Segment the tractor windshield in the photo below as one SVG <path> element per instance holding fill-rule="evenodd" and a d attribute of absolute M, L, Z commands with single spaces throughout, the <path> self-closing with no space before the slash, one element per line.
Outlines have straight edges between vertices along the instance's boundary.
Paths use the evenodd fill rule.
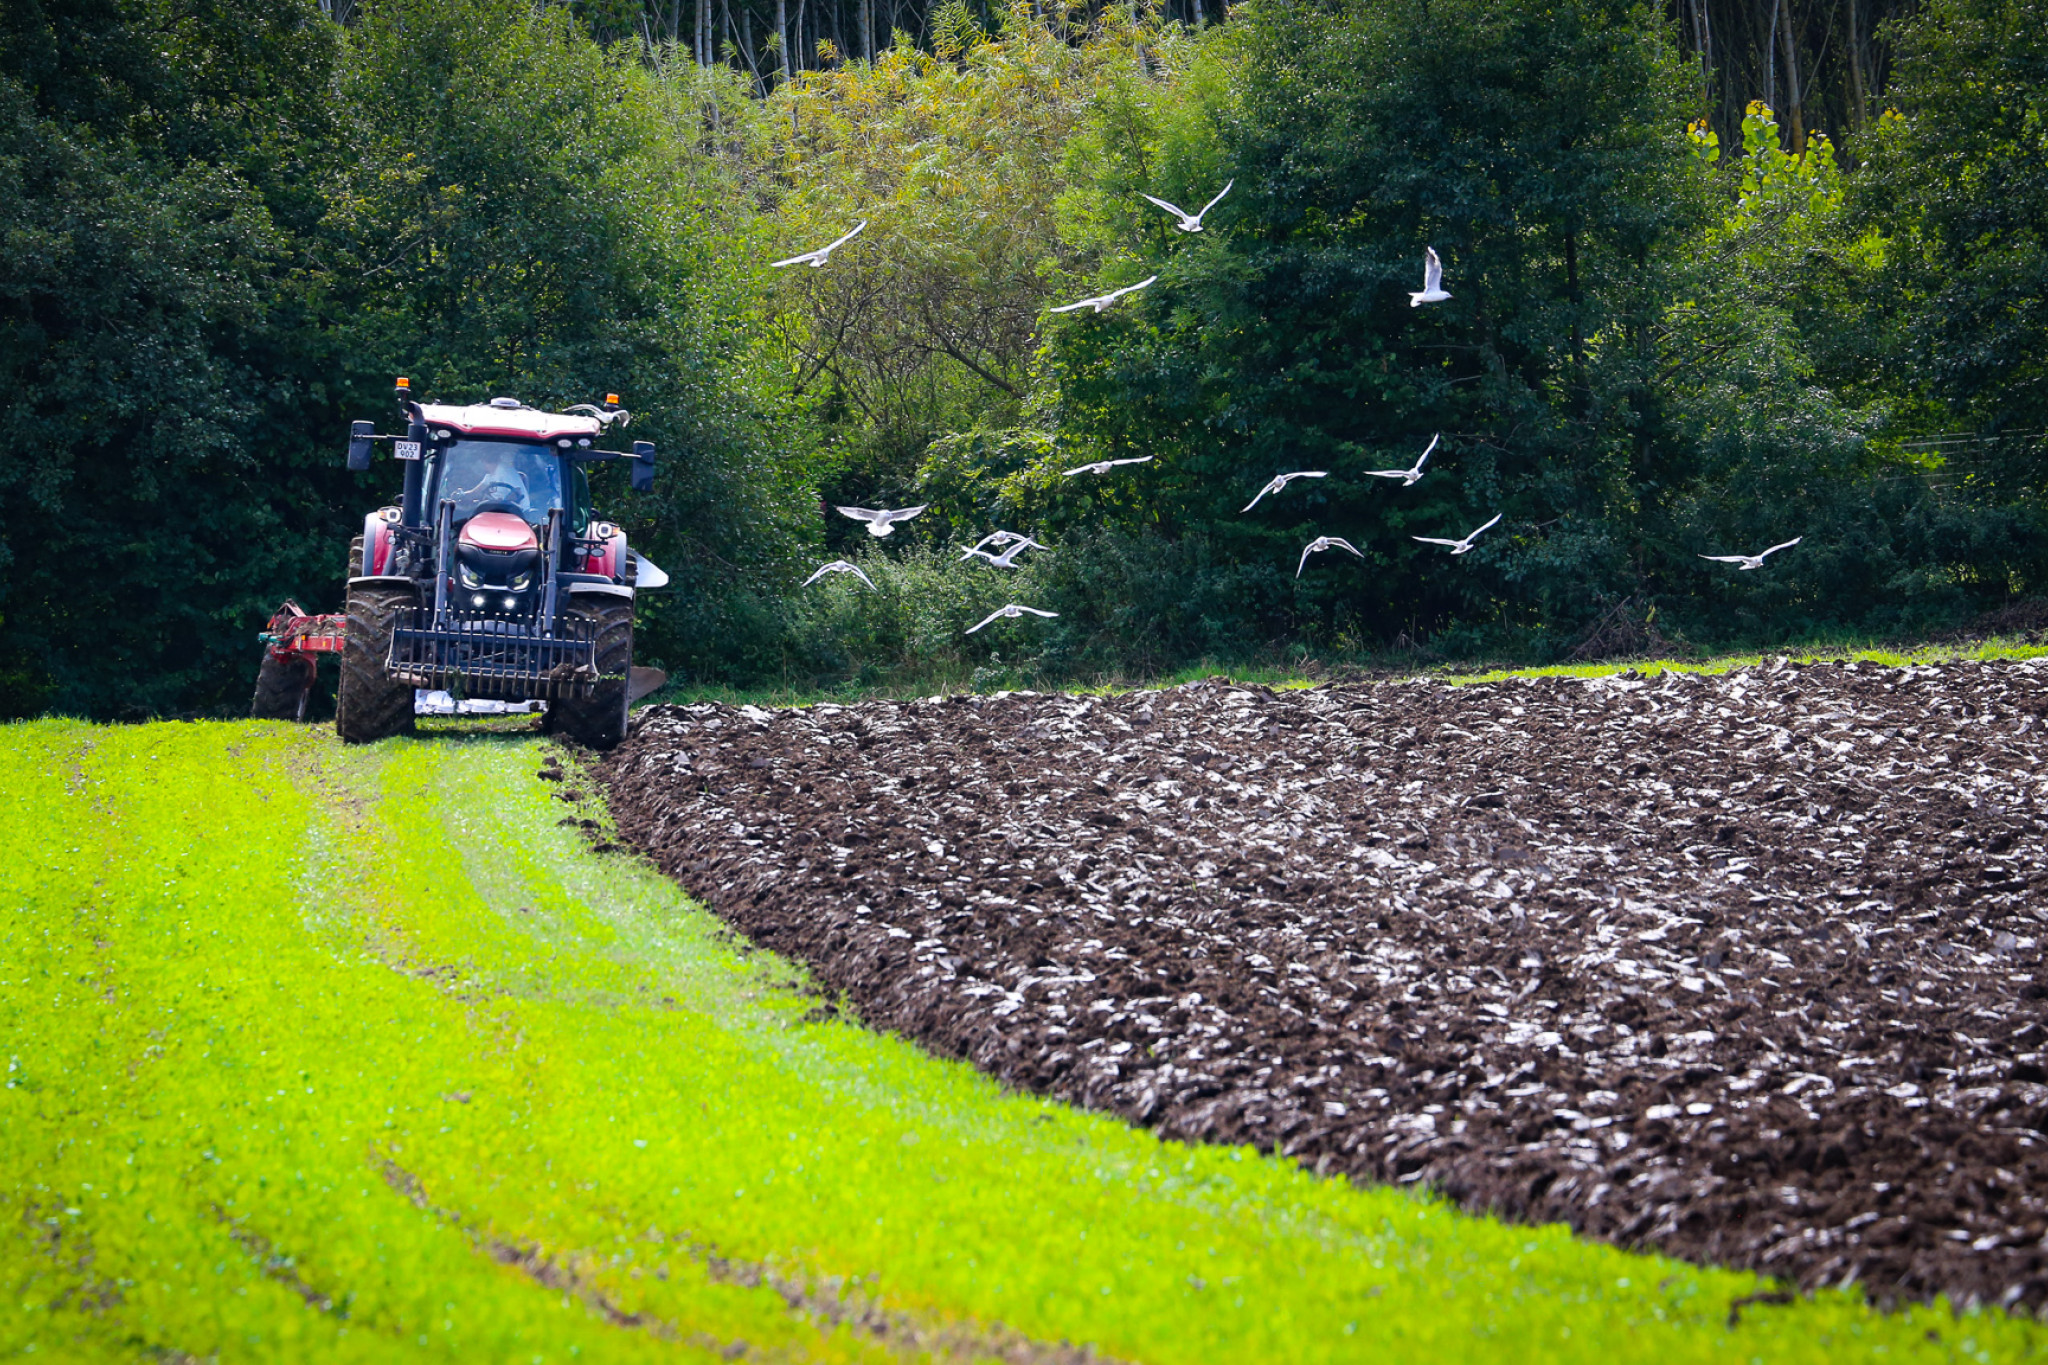
<path fill-rule="evenodd" d="M 563 506 L 561 458 L 545 445 L 506 441 L 459 439 L 442 448 L 438 458 L 438 486 L 433 500 L 454 500 L 453 518 L 458 524 L 481 512 L 509 512 L 534 525 L 544 520 L 549 509 Z"/>

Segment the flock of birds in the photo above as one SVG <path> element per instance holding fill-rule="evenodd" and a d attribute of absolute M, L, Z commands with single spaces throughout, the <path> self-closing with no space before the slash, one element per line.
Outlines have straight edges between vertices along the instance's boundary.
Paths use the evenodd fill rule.
<path fill-rule="evenodd" d="M 1019 533 L 999 529 L 963 551 L 962 559 L 980 558 L 996 568 L 1012 569 L 1023 550 L 1048 548 Z M 920 515 L 929 505 L 898 509 L 875 509 L 838 505 L 837 512 L 863 523 L 871 537 L 883 538 L 892 534 L 896 525 Z M 1409 292 L 1411 308 L 1440 303 L 1452 297 L 1443 287 L 1443 264 L 1433 247 L 1425 247 L 1423 289 Z M 1175 228 L 1186 233 L 1202 232 L 1204 218 L 1233 189 L 1234 179 L 1193 215 L 1169 202 L 1146 193 L 1143 198 L 1176 217 Z M 1155 274 L 1135 284 L 1048 310 L 1059 315 L 1087 309 L 1099 314 L 1123 298 L 1151 286 L 1159 277 Z M 859 234 L 869 223 L 863 219 L 849 232 L 823 247 L 771 263 L 774 268 L 805 264 L 821 269 L 835 250 Z M 1470 553 L 1480 535 L 1503 520 L 1500 512 L 1461 539 L 1413 536 L 1414 541 L 1446 548 L 1453 557 Z M 1370 477 L 1399 480 L 1403 488 L 1417 484 L 1441 438 L 1437 435 L 1410 468 L 1364 471 Z M 1281 494 L 1294 480 L 1329 478 L 1329 471 L 1305 470 L 1279 474 L 1263 486 L 1240 513 L 1250 513 L 1266 496 Z M 1740 570 L 1759 570 L 1767 556 L 1800 544 L 1801 536 L 1750 555 L 1700 555 L 1702 559 L 1738 565 Z M 1343 550 L 1363 560 L 1364 554 L 1343 537 L 1318 536 L 1305 546 L 1297 566 L 1297 579 L 1303 574 L 1310 556 L 1329 550 Z M 1107 474 L 1116 467 L 1149 463 L 1153 456 L 1098 460 L 1062 472 L 1064 477 Z M 1032 615 L 1046 619 L 1059 614 L 1010 602 L 963 633 L 972 634 L 998 620 Z M 876 586 L 856 564 L 842 558 L 821 565 L 802 585 L 808 586 L 831 574 L 850 573 L 871 589 Z"/>

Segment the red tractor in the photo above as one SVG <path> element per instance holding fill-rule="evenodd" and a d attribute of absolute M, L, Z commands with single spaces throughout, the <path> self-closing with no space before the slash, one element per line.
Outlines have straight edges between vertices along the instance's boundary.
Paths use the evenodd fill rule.
<path fill-rule="evenodd" d="M 667 575 L 628 547 L 624 532 L 592 514 L 586 464 L 630 460 L 635 490 L 653 486 L 654 446 L 636 440 L 630 453 L 595 448 L 607 431 L 631 420 L 616 399 L 550 414 L 505 397 L 469 406 L 418 403 L 400 378 L 397 397 L 408 424 L 403 436 L 377 434 L 369 421 L 353 423 L 347 467 L 366 471 L 375 442 L 388 441 L 405 470 L 401 503 L 371 512 L 350 549 L 345 613 L 309 616 L 288 600 L 263 631 L 265 650 L 251 711 L 256 718 L 303 719 L 321 653 L 339 656 L 336 727 L 344 742 L 370 742 L 412 729 L 418 693 L 443 691 L 456 699 L 543 704 L 543 728 L 596 748 L 609 748 L 625 736 L 629 703 L 666 681 L 658 670 L 631 666 L 636 592 L 665 586 Z"/>

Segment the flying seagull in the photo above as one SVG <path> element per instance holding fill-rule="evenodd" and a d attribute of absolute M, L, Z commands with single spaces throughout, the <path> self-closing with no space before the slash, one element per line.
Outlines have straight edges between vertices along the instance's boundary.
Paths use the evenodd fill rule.
<path fill-rule="evenodd" d="M 1473 549 L 1477 537 L 1502 519 L 1502 514 L 1497 513 L 1492 519 L 1460 540 L 1415 536 L 1410 538 L 1421 542 L 1448 547 L 1452 555 L 1463 555 Z"/>
<path fill-rule="evenodd" d="M 972 548 L 977 551 L 984 550 L 991 545 L 1000 548 L 1016 542 L 1028 540 L 1030 538 L 1019 533 L 1003 530 L 997 530 L 984 537 Z"/>
<path fill-rule="evenodd" d="M 1103 295 L 1087 298 L 1073 304 L 1049 309 L 1053 313 L 1065 313 L 1092 307 L 1096 313 L 1100 313 L 1121 297 L 1147 287 L 1159 278 L 1155 274 L 1136 284 L 1119 289 Z"/>
<path fill-rule="evenodd" d="M 851 573 L 871 589 L 876 587 L 860 568 L 849 561 L 841 559 L 832 561 L 823 565 L 801 585 L 806 587 L 833 573 Z"/>
<path fill-rule="evenodd" d="M 967 549 L 963 551 L 963 559 L 978 557 L 985 559 L 993 566 L 1003 568 L 1012 568 L 1017 555 L 1029 548 L 1047 548 L 1026 537 L 1019 537 L 999 554 L 977 547 Z"/>
<path fill-rule="evenodd" d="M 867 220 L 862 220 L 853 230 L 824 247 L 771 263 L 771 268 L 779 268 L 799 264 L 808 264 L 815 268 L 822 267 L 835 249 L 851 239 L 867 226 Z"/>
<path fill-rule="evenodd" d="M 1085 473 L 1100 474 L 1108 472 L 1111 468 L 1124 465 L 1133 465 L 1152 461 L 1153 457 L 1140 457 L 1099 461 L 1064 471 L 1063 478 Z"/>
<path fill-rule="evenodd" d="M 1745 555 L 1701 555 L 1702 558 L 1718 562 L 1735 563 L 1743 571 L 1759 569 L 1768 555 L 1798 545 L 1803 539 L 1803 535 L 1781 544 L 1775 545 L 1753 556 Z"/>
<path fill-rule="evenodd" d="M 1410 292 L 1411 308 L 1427 303 L 1439 303 L 1452 297 L 1442 289 L 1442 262 L 1432 247 L 1426 247 L 1424 288 L 1421 292 Z"/>
<path fill-rule="evenodd" d="M 1017 618 L 1028 612 L 1041 617 L 1056 617 L 1058 613 L 1018 605 L 1013 603 L 999 609 L 964 633 L 971 634 L 1001 618 Z"/>
<path fill-rule="evenodd" d="M 850 518 L 867 523 L 866 529 L 871 536 L 884 537 L 892 534 L 896 522 L 905 521 L 920 514 L 929 505 L 922 505 L 914 508 L 892 510 L 839 506 L 835 509 Z"/>
<path fill-rule="evenodd" d="M 1309 555 L 1333 548 L 1341 548 L 1363 559 L 1362 553 L 1343 538 L 1325 536 L 1316 538 L 1305 547 L 1297 571 L 1297 579 L 1301 576 Z"/>
<path fill-rule="evenodd" d="M 1279 493 L 1293 480 L 1301 478 L 1318 478 L 1327 477 L 1327 471 L 1300 471 L 1279 475 L 1265 485 L 1245 508 L 1241 509 L 1241 513 L 1247 513 L 1266 495 Z"/>
<path fill-rule="evenodd" d="M 1365 471 L 1369 476 L 1402 479 L 1404 487 L 1413 485 L 1423 476 L 1424 466 L 1438 444 L 1440 436 L 1433 436 L 1432 441 L 1412 468 L 1405 470 L 1383 470 Z"/>
<path fill-rule="evenodd" d="M 1234 178 L 1198 213 L 1190 215 L 1173 204 L 1148 194 L 1141 195 L 1158 207 L 1177 216 L 1180 221 L 1175 225 L 1180 231 L 1192 233 L 1203 231 L 1202 220 L 1208 211 L 1227 195 L 1234 184 Z"/>

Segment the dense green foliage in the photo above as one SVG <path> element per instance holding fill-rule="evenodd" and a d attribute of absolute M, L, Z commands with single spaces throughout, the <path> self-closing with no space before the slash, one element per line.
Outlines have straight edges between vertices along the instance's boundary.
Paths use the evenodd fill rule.
<path fill-rule="evenodd" d="M 108 716 L 245 706 L 254 631 L 287 593 L 316 609 L 336 606 L 348 538 L 362 515 L 396 490 L 390 467 L 351 477 L 338 459 L 351 418 L 390 420 L 392 377 L 412 375 L 421 392 L 472 401 L 501 391 L 553 405 L 624 391 L 667 456 L 660 500 L 630 503 L 610 470 L 597 481 L 607 511 L 638 512 L 693 603 L 728 603 L 733 558 L 785 540 L 798 495 L 776 459 L 770 405 L 755 402 L 726 273 L 712 266 L 734 225 L 730 177 L 686 141 L 700 110 L 630 58 L 595 48 L 566 15 L 487 0 L 397 0 L 342 31 L 299 0 L 235 0 L 189 12 L 117 0 L 10 6 L 0 40 L 0 233 L 0 424 L 10 453 L 0 483 L 0 712 L 51 707 Z"/>
<path fill-rule="evenodd" d="M 39 1358 L 544 1361 L 1028 1359 L 1063 1339 L 1125 1361 L 2015 1360 L 2039 1357 L 2039 1324 L 1938 1305 L 1879 1315 L 1842 1290 L 1781 1306 L 1754 1302 L 1757 1280 L 1465 1215 L 1408 1190 L 1360 1189 L 1243 1148 L 1189 1148 L 1001 1090 L 968 1068 L 813 1011 L 785 962 L 741 951 L 655 871 L 590 852 L 535 774 L 538 742 L 499 735 L 344 750 L 329 734 L 256 723 L 104 728 L 44 720 L 0 732 L 0 843 L 36 854 L 0 863 L 0 1057 L 0 1351 Z"/>
<path fill-rule="evenodd" d="M 337 459 L 347 420 L 387 414 L 390 377 L 408 373 L 429 396 L 566 404 L 617 388 L 665 454 L 658 493 L 635 498 L 607 470 L 598 499 L 676 579 L 643 613 L 641 654 L 694 682 L 1069 678 L 1293 654 L 1567 657 L 1942 629 L 2048 590 L 2042 499 L 2048 321 L 2048 61 L 2035 0 L 1943 0 L 1886 31 L 1890 114 L 1831 130 L 1754 105 L 1738 125 L 1709 109 L 1677 29 L 1655 8 L 1619 0 L 1354 0 L 1235 8 L 1229 24 L 1187 28 L 1148 10 L 1066 15 L 942 5 L 913 45 L 803 71 L 760 98 L 732 73 L 632 40 L 618 14 L 489 0 L 378 0 L 335 24 L 308 0 L 227 0 L 176 12 L 151 0 L 52 0 L 9 8 L 0 30 L 0 430 L 0 714 L 232 712 L 247 693 L 255 628 L 283 595 L 332 607 L 350 525 L 396 487 L 389 465 L 351 477 Z M 956 548 L 1000 524 L 1055 546 L 1021 576 L 959 560 Z M 881 543 L 828 506 L 927 503 L 933 510 Z M 861 557 L 886 590 L 799 585 L 821 556 Z M 1234 180 L 1201 235 L 1179 233 L 1140 193 L 1198 204 Z M 1158 284 L 1099 316 L 1048 307 L 1157 274 Z M 1411 309 L 1425 245 L 1444 255 L 1450 301 Z M 1055 620 L 959 633 L 1006 599 L 1059 611 Z M 869 222 L 823 271 L 765 265 Z M 1759 574 L 1699 557 L 1807 537 Z M 1474 554 L 1454 559 L 1409 537 L 1461 534 L 1502 513 Z M 1300 546 L 1319 533 L 1349 537 L 1367 557 L 1322 556 L 1296 576 Z M 1408 463 L 1440 435 L 1429 476 L 1410 489 L 1364 475 Z M 1239 513 L 1274 472 L 1330 471 Z M 1062 475 L 1087 460 L 1153 458 L 1100 479 Z"/>

